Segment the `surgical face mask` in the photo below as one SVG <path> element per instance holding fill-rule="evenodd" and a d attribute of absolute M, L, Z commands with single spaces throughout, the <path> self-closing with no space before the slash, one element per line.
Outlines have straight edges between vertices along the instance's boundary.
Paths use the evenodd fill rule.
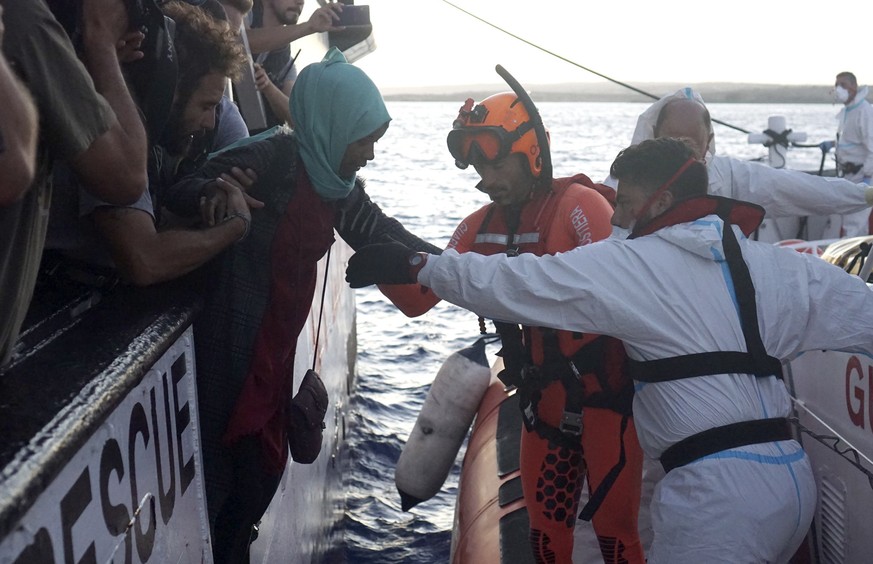
<path fill-rule="evenodd" d="M 612 226 L 612 232 L 609 238 L 623 240 L 628 238 L 631 232 L 632 228 L 627 229 L 617 226 Z"/>
<path fill-rule="evenodd" d="M 836 86 L 833 91 L 833 96 L 835 101 L 839 103 L 846 103 L 849 99 L 849 93 L 846 89 L 841 86 Z"/>

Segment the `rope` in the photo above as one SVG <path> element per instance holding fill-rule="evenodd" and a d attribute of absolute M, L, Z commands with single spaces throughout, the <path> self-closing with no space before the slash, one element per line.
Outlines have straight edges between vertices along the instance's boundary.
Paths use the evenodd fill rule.
<path fill-rule="evenodd" d="M 791 143 L 787 137 L 792 133 L 792 129 L 786 129 L 780 133 L 768 128 L 762 132 L 770 138 L 762 144 L 768 149 L 774 146 L 781 146 L 787 149 Z M 782 154 L 777 152 L 776 155 L 780 156 L 781 163 L 777 165 L 771 164 L 775 168 L 779 169 L 785 167 L 787 163 L 786 159 Z"/>
<path fill-rule="evenodd" d="M 797 417 L 788 417 L 789 421 L 797 426 L 798 430 L 816 440 L 827 447 L 860 471 L 867 477 L 869 485 L 873 490 L 873 473 L 865 465 L 873 465 L 873 460 L 864 455 L 850 443 L 840 436 L 838 432 L 807 408 L 804 402 L 792 397 L 795 407 L 803 410 L 833 435 L 816 434 L 801 424 Z"/>
<path fill-rule="evenodd" d="M 317 357 L 318 355 L 318 347 L 320 335 L 320 331 L 326 295 L 326 285 L 327 285 L 330 256 L 332 246 L 328 248 L 325 260 L 325 269 L 319 313 L 317 325 L 313 357 L 312 370 L 315 371 Z"/>
<path fill-rule="evenodd" d="M 767 135 L 771 140 L 764 142 L 764 146 L 768 148 L 775 145 L 780 145 L 788 149 L 790 143 L 788 136 L 792 133 L 792 129 L 787 129 L 780 133 L 768 128 L 763 133 Z"/>
<path fill-rule="evenodd" d="M 655 100 L 659 100 L 660 97 L 631 85 L 610 77 L 580 64 L 521 37 L 454 4 L 448 0 L 441 0 L 446 4 L 487 25 L 495 29 L 545 53 L 618 85 Z M 711 121 L 746 134 L 750 134 L 750 131 L 734 125 L 712 118 Z"/>

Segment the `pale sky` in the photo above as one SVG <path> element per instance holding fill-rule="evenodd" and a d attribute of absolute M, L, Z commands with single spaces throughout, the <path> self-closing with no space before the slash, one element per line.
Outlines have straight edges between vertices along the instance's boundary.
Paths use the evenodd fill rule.
<path fill-rule="evenodd" d="M 457 5 L 510 32 L 581 65 L 623 82 L 679 82 L 692 85 L 704 82 L 743 82 L 799 84 L 831 84 L 837 71 L 854 71 L 861 84 L 873 83 L 873 0 L 846 0 L 829 4 L 794 0 L 732 0 L 718 3 L 671 0 L 525 0 L 450 0 Z M 600 82 L 604 79 L 523 43 L 467 15 L 441 0 L 357 0 L 356 4 L 369 4 L 377 49 L 357 62 L 373 79 L 380 88 L 502 82 L 493 67 L 499 62 L 523 84 L 545 84 L 569 82 Z M 311 10 L 317 2 L 310 0 L 306 7 Z"/>

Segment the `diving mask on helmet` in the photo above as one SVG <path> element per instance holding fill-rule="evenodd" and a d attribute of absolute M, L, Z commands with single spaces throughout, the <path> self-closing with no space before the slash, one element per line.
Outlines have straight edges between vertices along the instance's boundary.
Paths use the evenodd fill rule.
<path fill-rule="evenodd" d="M 532 128 L 531 123 L 527 122 L 511 133 L 498 126 L 453 129 L 448 135 L 447 140 L 449 151 L 458 167 L 464 169 L 471 164 L 478 162 L 491 162 L 498 161 L 509 155 L 512 150 L 513 145 L 524 133 Z"/>

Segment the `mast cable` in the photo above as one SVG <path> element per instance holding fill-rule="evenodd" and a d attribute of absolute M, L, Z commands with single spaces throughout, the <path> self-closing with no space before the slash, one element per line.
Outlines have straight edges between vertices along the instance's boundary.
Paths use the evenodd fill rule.
<path fill-rule="evenodd" d="M 441 0 L 446 4 L 490 26 L 499 31 L 552 56 L 614 83 L 655 100 L 659 100 L 660 97 L 623 82 L 612 78 L 580 64 L 521 37 L 454 4 L 448 0 Z M 746 134 L 750 134 L 750 131 L 711 117 L 711 121 L 725 126 Z"/>

